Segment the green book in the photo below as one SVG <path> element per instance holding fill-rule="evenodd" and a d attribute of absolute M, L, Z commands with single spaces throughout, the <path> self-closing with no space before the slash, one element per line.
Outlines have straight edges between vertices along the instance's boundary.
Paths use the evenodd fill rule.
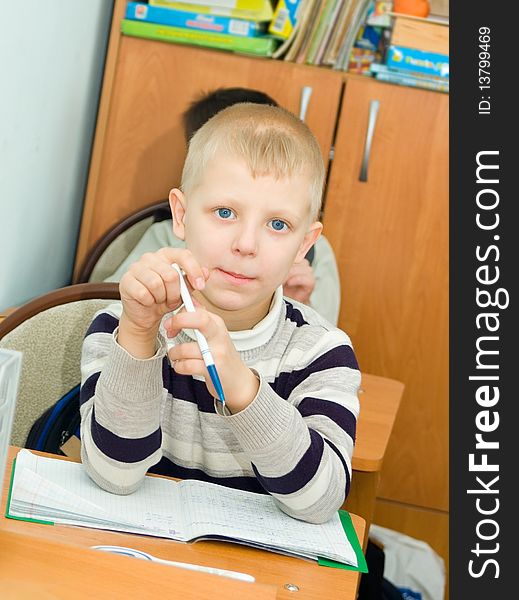
<path fill-rule="evenodd" d="M 261 56 L 271 56 L 280 41 L 266 36 L 260 36 L 251 38 L 233 35 L 202 31 L 123 19 L 121 23 L 121 32 L 126 35 L 176 43 L 202 46 Z"/>

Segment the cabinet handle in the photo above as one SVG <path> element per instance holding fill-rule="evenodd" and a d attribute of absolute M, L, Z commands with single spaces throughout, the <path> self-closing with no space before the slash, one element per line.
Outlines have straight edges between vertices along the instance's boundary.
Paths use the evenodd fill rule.
<path fill-rule="evenodd" d="M 370 105 L 368 124 L 365 142 L 363 158 L 359 178 L 359 180 L 363 182 L 367 182 L 367 178 L 369 161 L 372 141 L 380 104 L 379 100 L 371 100 Z"/>
<path fill-rule="evenodd" d="M 300 108 L 299 117 L 304 123 L 305 119 L 307 110 L 312 93 L 313 89 L 311 86 L 304 86 L 301 93 Z"/>

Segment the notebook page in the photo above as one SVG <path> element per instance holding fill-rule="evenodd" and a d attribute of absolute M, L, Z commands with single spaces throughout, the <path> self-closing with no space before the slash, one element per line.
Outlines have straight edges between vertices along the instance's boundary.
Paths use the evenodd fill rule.
<path fill-rule="evenodd" d="M 35 455 L 26 449 L 21 449 L 17 456 L 15 478 L 18 470 L 28 469 L 47 482 L 47 488 L 57 486 L 63 490 L 63 497 L 77 496 L 85 503 L 101 506 L 100 522 L 111 521 L 114 525 L 130 526 L 152 534 L 162 535 L 176 539 L 184 539 L 181 506 L 176 489 L 178 484 L 174 481 L 146 476 L 139 490 L 126 496 L 113 494 L 102 489 L 89 478 L 82 464 Z M 60 494 L 49 494 L 41 487 L 35 485 L 32 502 L 39 506 L 40 516 L 44 508 L 51 513 L 55 521 L 64 521 L 54 516 L 62 511 L 64 519 L 71 523 L 72 515 L 64 514 L 68 507 L 59 503 Z M 91 511 L 82 512 L 80 502 L 73 521 L 77 523 L 82 521 L 90 526 L 97 526 L 91 518 Z M 16 502 L 16 486 L 13 486 L 12 502 Z"/>
<path fill-rule="evenodd" d="M 193 538 L 218 535 L 245 541 L 250 541 L 280 550 L 285 549 L 311 558 L 326 557 L 357 566 L 356 555 L 342 528 L 339 515 L 335 514 L 331 520 L 323 524 L 311 524 L 289 517 L 280 510 L 271 496 L 231 489 L 215 484 L 184 479 L 179 485 L 182 501 L 184 505 L 185 524 Z"/>
<path fill-rule="evenodd" d="M 50 508 L 43 509 L 40 505 L 56 508 L 55 514 L 59 516 L 60 512 L 77 515 L 79 513 L 87 517 L 107 518 L 108 514 L 100 506 L 84 500 L 80 497 L 45 479 L 32 470 L 17 465 L 13 485 L 13 491 L 10 510 L 11 515 L 29 518 L 41 518 L 43 512 L 48 518 L 54 511 Z"/>

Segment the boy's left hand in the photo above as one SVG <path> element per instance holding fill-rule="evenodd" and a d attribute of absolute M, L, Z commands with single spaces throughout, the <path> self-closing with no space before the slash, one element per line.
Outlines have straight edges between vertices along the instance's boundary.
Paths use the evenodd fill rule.
<path fill-rule="evenodd" d="M 217 315 L 197 306 L 195 313 L 187 312 L 183 310 L 166 320 L 164 324 L 169 337 L 174 337 L 183 329 L 197 329 L 206 337 L 223 389 L 227 406 L 232 413 L 237 413 L 250 404 L 257 394 L 259 387 L 259 380 L 241 359 L 233 344 L 223 319 Z M 168 355 L 175 372 L 185 375 L 198 375 L 204 377 L 208 390 L 215 397 L 219 396 L 213 386 L 197 342 L 195 341 L 176 345 L 169 350 Z"/>
<path fill-rule="evenodd" d="M 283 294 L 288 297 L 305 304 L 310 304 L 310 298 L 315 286 L 316 282 L 312 267 L 307 259 L 303 259 L 300 263 L 294 263 L 291 268 L 283 285 Z"/>

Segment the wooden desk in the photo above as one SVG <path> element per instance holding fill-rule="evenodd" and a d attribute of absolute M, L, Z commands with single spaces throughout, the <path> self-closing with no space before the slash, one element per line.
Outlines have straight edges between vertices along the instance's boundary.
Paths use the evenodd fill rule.
<path fill-rule="evenodd" d="M 69 600 L 71 593 L 78 598 L 146 598 L 166 592 L 168 597 L 178 589 L 183 599 L 263 598 L 324 600 L 328 599 L 355 600 L 360 573 L 319 566 L 315 563 L 230 543 L 202 541 L 190 544 L 146 536 L 59 525 L 52 526 L 8 519 L 4 517 L 12 463 L 19 448 L 10 447 L 2 497 L 0 524 L 0 585 L 2 600 L 37 597 L 42 600 L 56 598 Z M 217 576 L 191 572 L 164 565 L 149 563 L 128 557 L 113 555 L 89 549 L 95 545 L 121 545 L 142 550 L 160 558 L 223 568 L 251 574 L 257 579 L 254 585 Z M 351 515 L 359 540 L 363 543 L 366 530 L 364 520 L 356 515 Z M 299 586 L 299 593 L 292 592 L 285 588 L 286 583 Z"/>
<path fill-rule="evenodd" d="M 352 483 L 349 495 L 344 505 L 345 509 L 362 517 L 366 522 L 366 530 L 368 531 L 373 518 L 380 473 L 385 453 L 403 393 L 404 385 L 400 382 L 386 378 L 364 373 L 359 393 L 360 411 L 357 427 L 356 441 L 352 463 L 353 470 Z"/>

